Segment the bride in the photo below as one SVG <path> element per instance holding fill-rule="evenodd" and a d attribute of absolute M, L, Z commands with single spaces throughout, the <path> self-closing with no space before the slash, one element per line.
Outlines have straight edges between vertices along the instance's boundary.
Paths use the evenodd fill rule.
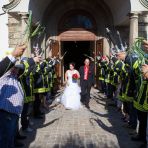
<path fill-rule="evenodd" d="M 61 103 L 65 106 L 66 109 L 70 109 L 75 110 L 79 109 L 81 106 L 80 98 L 80 94 L 81 90 L 78 84 L 78 80 L 80 77 L 80 75 L 78 71 L 73 68 L 75 68 L 75 64 L 74 63 L 70 63 L 69 66 L 69 70 L 66 71 L 65 76 L 65 80 L 66 86 L 63 94 L 61 99 Z M 74 78 L 75 75 L 78 78 Z"/>

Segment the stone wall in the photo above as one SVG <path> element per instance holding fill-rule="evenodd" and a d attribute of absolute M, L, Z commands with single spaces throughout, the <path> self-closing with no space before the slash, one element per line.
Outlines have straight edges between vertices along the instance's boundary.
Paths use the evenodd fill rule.
<path fill-rule="evenodd" d="M 28 13 L 20 13 L 16 12 L 12 12 L 10 13 L 9 14 L 8 19 L 8 23 L 9 39 L 9 47 L 11 48 L 15 48 L 16 46 L 16 45 L 24 43 L 24 33 L 26 29 L 28 17 Z M 30 57 L 31 56 L 31 52 L 30 48 L 31 50 L 30 44 L 31 46 L 30 41 L 27 46 L 28 46 L 28 50 L 25 50 L 24 56 Z"/>
<path fill-rule="evenodd" d="M 140 37 L 144 37 L 144 38 L 148 39 L 148 12 L 146 12 L 139 15 L 139 35 Z"/>
<path fill-rule="evenodd" d="M 15 48 L 18 43 L 20 42 L 21 34 L 21 19 L 20 15 L 19 15 L 16 13 L 10 13 L 8 16 L 8 24 L 9 38 L 9 47 L 11 48 Z"/>

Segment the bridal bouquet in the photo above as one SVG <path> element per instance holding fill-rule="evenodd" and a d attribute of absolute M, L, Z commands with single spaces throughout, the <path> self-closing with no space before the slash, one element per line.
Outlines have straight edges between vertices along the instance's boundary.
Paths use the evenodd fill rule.
<path fill-rule="evenodd" d="M 79 78 L 80 77 L 76 74 L 73 74 L 72 76 L 73 80 L 78 80 Z"/>
<path fill-rule="evenodd" d="M 72 77 L 72 81 L 73 83 L 77 83 L 77 81 L 79 78 L 78 74 L 73 74 Z"/>

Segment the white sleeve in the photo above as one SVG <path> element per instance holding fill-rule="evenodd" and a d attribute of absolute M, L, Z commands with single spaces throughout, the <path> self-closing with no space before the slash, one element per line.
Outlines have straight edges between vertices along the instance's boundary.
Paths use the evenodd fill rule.
<path fill-rule="evenodd" d="M 11 60 L 12 63 L 15 63 L 17 61 L 16 58 L 15 58 L 11 55 L 6 56 Z"/>

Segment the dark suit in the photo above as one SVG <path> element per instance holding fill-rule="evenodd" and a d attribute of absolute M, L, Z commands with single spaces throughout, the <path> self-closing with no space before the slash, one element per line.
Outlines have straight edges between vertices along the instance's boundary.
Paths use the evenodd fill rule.
<path fill-rule="evenodd" d="M 14 66 L 14 62 L 13 64 L 10 59 L 7 57 L 3 59 L 0 63 L 0 77 L 3 76 L 4 72 L 5 73 Z"/>
<path fill-rule="evenodd" d="M 88 107 L 89 106 L 90 94 L 91 87 L 95 84 L 95 80 L 94 76 L 95 78 L 94 73 L 94 66 L 90 66 L 89 69 L 88 76 L 88 80 L 84 80 L 84 66 L 81 66 L 79 70 L 80 75 L 80 79 L 81 93 L 81 102 Z"/>

